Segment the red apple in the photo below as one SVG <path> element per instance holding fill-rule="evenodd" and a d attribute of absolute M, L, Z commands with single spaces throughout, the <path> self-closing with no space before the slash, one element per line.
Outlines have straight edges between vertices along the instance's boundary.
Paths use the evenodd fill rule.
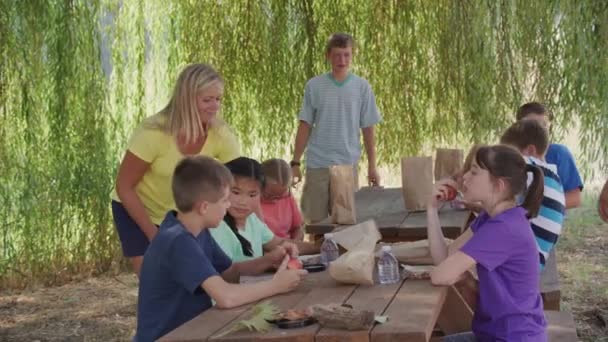
<path fill-rule="evenodd" d="M 446 184 L 445 187 L 447 188 L 445 201 L 451 201 L 455 199 L 457 195 L 457 190 L 453 187 L 449 185 Z M 439 194 L 435 196 L 437 200 L 441 200 L 441 195 Z"/>
<path fill-rule="evenodd" d="M 301 261 L 297 258 L 292 258 L 288 261 L 287 265 L 287 269 L 293 270 L 302 269 L 303 267 L 303 265 Z"/>
<path fill-rule="evenodd" d="M 451 201 L 455 199 L 457 195 L 457 191 L 454 187 L 450 186 L 447 186 L 448 190 L 447 199 L 445 200 Z"/>

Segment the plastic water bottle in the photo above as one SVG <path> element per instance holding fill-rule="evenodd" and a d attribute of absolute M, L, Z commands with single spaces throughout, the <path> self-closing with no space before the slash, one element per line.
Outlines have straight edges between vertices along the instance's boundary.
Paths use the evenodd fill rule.
<path fill-rule="evenodd" d="M 337 245 L 333 239 L 333 234 L 327 232 L 324 236 L 324 241 L 320 248 L 320 262 L 326 266 L 331 262 L 335 260 L 339 257 L 339 250 Z"/>
<path fill-rule="evenodd" d="M 382 247 L 382 254 L 378 261 L 378 279 L 381 284 L 391 284 L 399 282 L 401 278 L 400 275 L 399 262 L 392 253 L 391 246 L 386 245 Z"/>

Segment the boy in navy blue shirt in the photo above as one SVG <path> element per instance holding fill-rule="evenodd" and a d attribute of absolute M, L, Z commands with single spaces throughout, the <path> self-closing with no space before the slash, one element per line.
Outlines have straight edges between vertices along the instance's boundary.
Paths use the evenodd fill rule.
<path fill-rule="evenodd" d="M 242 285 L 230 283 L 238 280 L 239 270 L 223 252 L 210 235 L 208 228 L 217 227 L 223 218 L 229 205 L 228 197 L 232 176 L 226 167 L 211 158 L 199 156 L 183 159 L 177 166 L 173 176 L 172 189 L 178 211 L 169 211 L 160 227 L 159 232 L 151 242 L 144 256 L 140 279 L 138 303 L 138 320 L 135 341 L 153 341 L 195 317 L 212 306 L 211 299 L 215 300 L 219 308 L 231 308 L 263 298 L 292 290 L 299 284 L 302 275 L 307 272 L 286 270 L 287 255 L 272 280 L 252 284 Z"/>

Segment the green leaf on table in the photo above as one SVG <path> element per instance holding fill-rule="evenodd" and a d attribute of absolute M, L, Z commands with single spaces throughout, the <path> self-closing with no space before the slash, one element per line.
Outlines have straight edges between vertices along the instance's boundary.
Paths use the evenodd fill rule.
<path fill-rule="evenodd" d="M 279 312 L 279 309 L 275 305 L 268 301 L 255 305 L 251 310 L 252 312 L 250 317 L 239 321 L 234 324 L 227 330 L 216 336 L 221 337 L 237 331 L 246 330 L 260 332 L 266 332 L 271 329 L 271 325 L 267 321 L 275 318 Z"/>

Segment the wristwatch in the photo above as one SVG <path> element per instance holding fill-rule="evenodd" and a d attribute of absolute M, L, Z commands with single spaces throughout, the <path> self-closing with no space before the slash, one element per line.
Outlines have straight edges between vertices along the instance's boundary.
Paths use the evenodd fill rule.
<path fill-rule="evenodd" d="M 302 164 L 298 161 L 292 160 L 293 161 L 289 161 L 291 162 L 289 163 L 291 167 L 297 166 L 298 167 Z"/>

